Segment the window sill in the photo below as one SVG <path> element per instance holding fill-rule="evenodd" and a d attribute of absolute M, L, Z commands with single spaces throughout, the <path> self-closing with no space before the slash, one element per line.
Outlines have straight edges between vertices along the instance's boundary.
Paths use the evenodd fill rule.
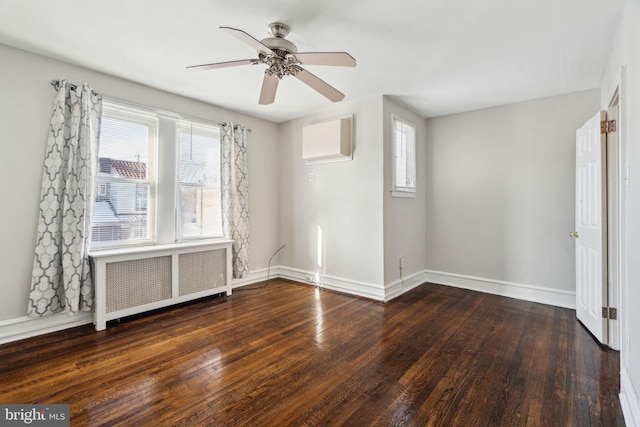
<path fill-rule="evenodd" d="M 392 197 L 405 198 L 416 198 L 416 193 L 415 191 L 411 192 L 407 191 L 401 191 L 393 190 L 391 191 L 391 195 Z"/>

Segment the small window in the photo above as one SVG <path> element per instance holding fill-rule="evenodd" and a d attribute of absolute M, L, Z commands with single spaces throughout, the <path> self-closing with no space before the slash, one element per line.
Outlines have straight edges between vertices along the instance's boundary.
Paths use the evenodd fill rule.
<path fill-rule="evenodd" d="M 415 197 L 416 189 L 416 130 L 415 126 L 403 120 L 396 116 L 392 116 L 393 148 L 393 165 L 392 196 L 397 197 Z"/>
<path fill-rule="evenodd" d="M 108 199 L 109 195 L 109 184 L 99 184 L 97 187 L 97 191 L 98 191 L 96 200 L 103 200 Z"/>
<path fill-rule="evenodd" d="M 105 102 L 101 121 L 95 201 L 92 225 L 92 247 L 109 247 L 136 244 L 147 244 L 155 242 L 155 191 L 156 185 L 155 158 L 158 122 L 156 118 L 145 111 Z"/>
<path fill-rule="evenodd" d="M 178 125 L 178 145 L 177 232 L 178 240 L 217 237 L 222 236 L 220 160 L 220 127 L 196 122 L 181 121 Z"/>

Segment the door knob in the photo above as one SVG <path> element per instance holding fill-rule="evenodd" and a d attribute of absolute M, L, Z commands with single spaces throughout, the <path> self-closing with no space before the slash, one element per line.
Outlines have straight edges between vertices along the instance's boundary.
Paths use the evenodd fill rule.
<path fill-rule="evenodd" d="M 571 237 L 578 238 L 579 236 L 578 232 L 576 231 L 572 232 L 570 232 L 569 235 Z"/>

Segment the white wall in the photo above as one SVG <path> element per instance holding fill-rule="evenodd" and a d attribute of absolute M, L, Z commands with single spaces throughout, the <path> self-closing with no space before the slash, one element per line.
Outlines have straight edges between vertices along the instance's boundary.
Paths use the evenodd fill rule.
<path fill-rule="evenodd" d="M 278 216 L 277 164 L 278 126 L 273 123 L 157 90 L 117 78 L 5 46 L 0 44 L 0 151 L 0 193 L 4 196 L 0 215 L 0 270 L 2 274 L 0 278 L 0 321 L 25 316 L 30 286 L 45 146 L 55 92 L 49 83 L 52 79 L 63 79 L 80 84 L 86 81 L 98 92 L 105 96 L 208 120 L 221 122 L 230 120 L 251 127 L 248 145 L 251 223 L 250 270 L 265 268 L 270 256 L 278 242 L 279 229 Z"/>
<path fill-rule="evenodd" d="M 427 193 L 426 122 L 424 118 L 384 96 L 382 120 L 384 132 L 384 184 L 382 190 L 384 197 L 384 280 L 387 289 L 387 298 L 394 296 L 407 288 L 422 282 L 422 276 L 414 276 L 424 271 L 426 255 L 426 197 Z M 417 189 L 415 198 L 405 198 L 391 197 L 392 177 L 393 141 L 393 129 L 391 121 L 392 113 L 416 126 Z M 400 277 L 399 260 L 400 256 L 405 259 L 402 277 Z M 399 285 L 401 281 L 401 289 L 394 289 Z"/>
<path fill-rule="evenodd" d="M 426 266 L 429 270 L 518 285 L 524 285 L 556 290 L 568 295 L 575 291 L 574 244 L 567 234 L 574 228 L 575 131 L 598 110 L 599 94 L 597 90 L 582 92 L 427 120 L 426 182 L 427 188 L 426 231 L 427 235 Z"/>
<path fill-rule="evenodd" d="M 640 298 L 640 220 L 640 140 L 640 0 L 627 0 L 615 44 L 602 82 L 601 103 L 602 108 L 607 107 L 615 87 L 620 83 L 621 115 L 618 128 L 621 133 L 622 171 L 628 170 L 627 180 L 623 183 L 622 198 L 622 263 L 620 320 L 621 328 L 621 401 L 627 426 L 640 426 L 640 311 L 637 306 Z"/>
<path fill-rule="evenodd" d="M 382 97 L 355 103 L 341 103 L 319 114 L 287 122 L 280 125 L 279 158 L 280 217 L 281 243 L 287 245 L 279 257 L 280 264 L 305 273 L 320 273 L 323 284 L 333 284 L 335 289 L 353 293 L 356 288 L 359 293 L 382 300 L 384 279 L 383 266 L 383 162 L 382 149 L 383 145 L 381 115 L 382 111 Z M 302 159 L 302 129 L 304 125 L 341 116 L 354 114 L 353 160 L 310 165 L 306 165 Z M 318 259 L 318 228 L 322 230 L 323 241 L 319 266 Z M 309 176 L 311 172 L 315 173 L 315 181 L 310 183 Z"/>

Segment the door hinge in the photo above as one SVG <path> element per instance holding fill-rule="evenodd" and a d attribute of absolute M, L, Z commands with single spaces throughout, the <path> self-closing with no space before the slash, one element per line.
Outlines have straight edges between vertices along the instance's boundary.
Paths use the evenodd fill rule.
<path fill-rule="evenodd" d="M 608 308 L 606 307 L 602 307 L 602 317 L 606 319 L 615 320 L 617 320 L 617 309 L 612 307 Z"/>
<path fill-rule="evenodd" d="M 601 121 L 601 134 L 604 134 L 617 131 L 616 130 L 616 121 L 614 120 L 611 120 L 607 121 Z"/>

